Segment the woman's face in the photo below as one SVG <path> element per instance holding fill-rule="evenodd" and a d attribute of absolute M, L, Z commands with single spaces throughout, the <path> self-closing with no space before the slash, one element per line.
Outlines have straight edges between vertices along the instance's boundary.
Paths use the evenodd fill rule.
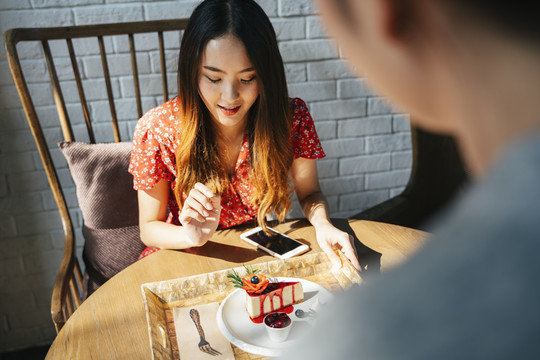
<path fill-rule="evenodd" d="M 247 54 L 244 44 L 238 38 L 228 34 L 209 41 L 204 50 L 199 68 L 199 93 L 211 115 L 218 127 L 243 130 L 247 121 L 248 111 L 259 96 L 259 86 L 256 72 Z"/>

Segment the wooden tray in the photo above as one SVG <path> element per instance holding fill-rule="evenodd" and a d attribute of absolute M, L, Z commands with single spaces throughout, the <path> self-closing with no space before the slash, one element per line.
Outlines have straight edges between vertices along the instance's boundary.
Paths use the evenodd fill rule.
<path fill-rule="evenodd" d="M 153 359 L 182 359 L 178 349 L 172 309 L 176 307 L 184 307 L 222 301 L 230 293 L 235 289 L 225 276 L 231 269 L 165 281 L 142 284 L 141 288 L 146 311 L 151 350 Z M 269 277 L 293 277 L 306 279 L 320 284 L 333 293 L 345 290 L 355 284 L 361 283 L 361 277 L 348 261 L 342 257 L 343 268 L 334 271 L 325 253 L 313 253 L 285 260 L 277 260 L 253 265 L 253 269 L 259 269 Z M 231 344 L 236 360 L 245 360 L 266 359 L 264 357 L 247 353 Z M 242 274 L 246 271 L 241 266 L 233 268 Z"/>

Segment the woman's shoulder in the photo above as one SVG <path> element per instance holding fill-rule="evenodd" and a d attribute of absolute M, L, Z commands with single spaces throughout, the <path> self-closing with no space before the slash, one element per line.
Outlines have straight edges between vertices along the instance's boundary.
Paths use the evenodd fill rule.
<path fill-rule="evenodd" d="M 310 114 L 306 103 L 302 99 L 295 97 L 297 98 L 290 98 L 289 101 L 292 107 L 292 116 L 291 139 L 295 158 L 302 157 L 310 159 L 323 158 L 325 154 L 320 143 L 311 114 Z"/>
<path fill-rule="evenodd" d="M 144 125 L 154 127 L 161 127 L 174 126 L 178 119 L 177 115 L 179 110 L 178 103 L 178 98 L 174 97 L 166 102 L 147 111 L 139 121 L 141 123 Z"/>
<path fill-rule="evenodd" d="M 305 101 L 300 98 L 296 97 L 292 98 L 289 98 L 289 103 L 291 106 L 293 115 L 294 115 L 299 112 L 308 112 L 308 108 L 306 103 L 305 102 Z"/>
<path fill-rule="evenodd" d="M 147 111 L 138 121 L 135 131 L 135 138 L 140 137 L 145 137 L 149 136 L 161 138 L 161 142 L 165 142 L 164 139 L 168 138 L 169 140 L 173 140 L 178 132 L 180 127 L 180 122 L 178 118 L 178 113 L 179 109 L 177 96 L 166 102 Z"/>
<path fill-rule="evenodd" d="M 304 100 L 295 96 L 294 98 L 289 98 L 289 102 L 291 106 L 291 117 L 293 128 L 303 123 L 312 121 L 311 115 L 309 111 L 308 107 Z"/>

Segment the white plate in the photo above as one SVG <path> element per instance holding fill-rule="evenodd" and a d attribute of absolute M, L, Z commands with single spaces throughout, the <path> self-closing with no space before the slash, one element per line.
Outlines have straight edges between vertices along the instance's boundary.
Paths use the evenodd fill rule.
<path fill-rule="evenodd" d="M 239 348 L 249 353 L 265 356 L 279 356 L 282 349 L 289 346 L 302 337 L 305 333 L 312 325 L 313 318 L 307 317 L 301 319 L 295 316 L 294 311 L 290 315 L 293 322 L 291 330 L 288 339 L 281 343 L 271 341 L 263 324 L 256 324 L 251 321 L 245 307 L 245 294 L 243 289 L 235 289 L 221 304 L 217 313 L 217 319 L 218 327 L 226 338 L 233 344 Z M 320 285 L 303 279 L 280 277 L 276 280 L 289 282 L 298 281 L 302 283 L 304 294 L 304 302 L 294 305 L 294 309 L 301 309 L 308 312 L 318 298 L 321 303 L 327 303 L 331 300 L 333 296 L 330 292 Z"/>

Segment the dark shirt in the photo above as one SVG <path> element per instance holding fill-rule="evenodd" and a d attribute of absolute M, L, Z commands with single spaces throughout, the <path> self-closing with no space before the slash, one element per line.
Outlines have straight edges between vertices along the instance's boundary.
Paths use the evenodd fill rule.
<path fill-rule="evenodd" d="M 419 252 L 403 265 L 368 281 L 356 289 L 337 297 L 320 318 L 314 330 L 302 345 L 296 345 L 285 359 L 439 359 L 540 359 L 540 135 L 536 134 L 511 147 L 485 177 L 480 179 L 438 218 L 433 227 L 434 236 Z"/>

